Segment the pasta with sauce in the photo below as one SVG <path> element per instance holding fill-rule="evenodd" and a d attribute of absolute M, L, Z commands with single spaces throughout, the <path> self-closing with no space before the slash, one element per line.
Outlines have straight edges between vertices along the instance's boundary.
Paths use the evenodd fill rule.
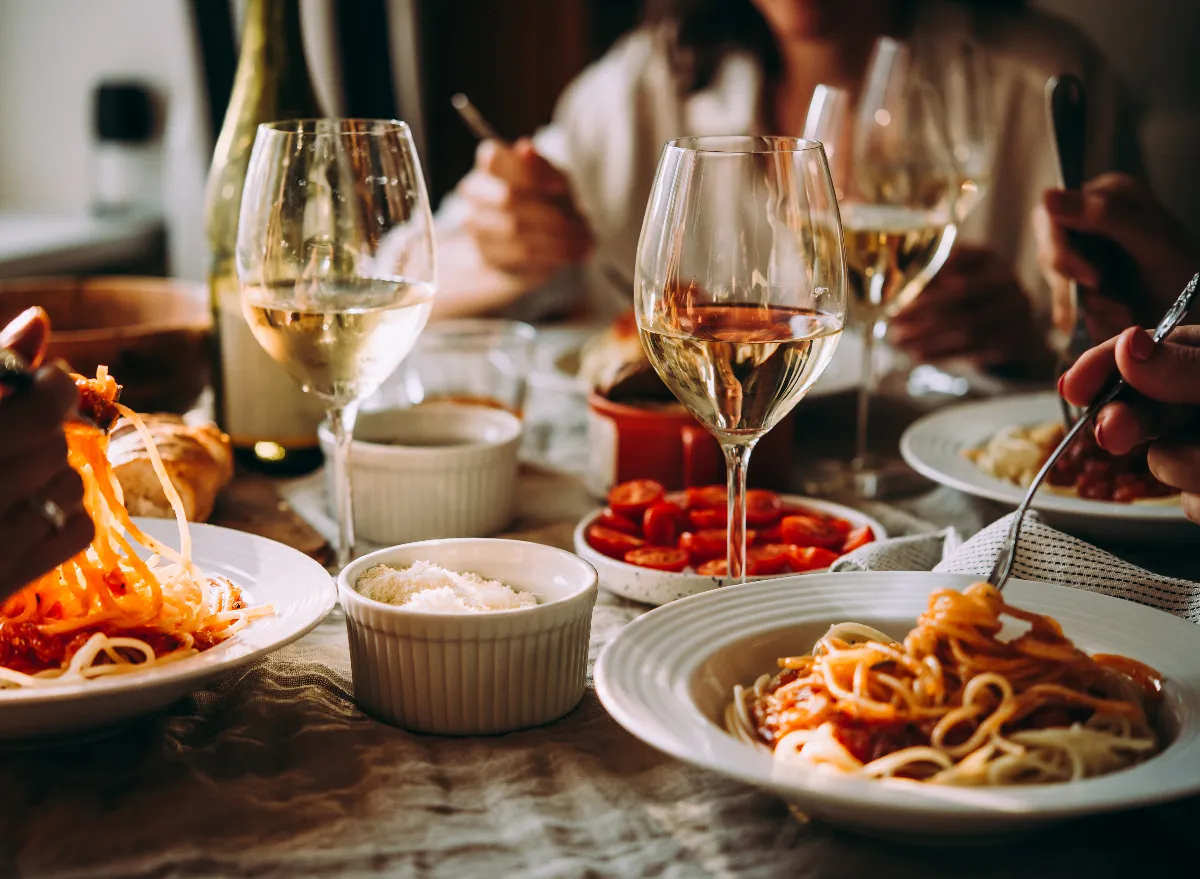
<path fill-rule="evenodd" d="M 94 379 L 75 378 L 81 394 L 80 408 L 94 423 L 70 422 L 65 426 L 69 461 L 84 482 L 84 506 L 96 528 L 91 546 L 0 603 L 0 687 L 41 687 L 140 670 L 191 656 L 233 636 L 253 619 L 273 612 L 271 607 L 247 608 L 239 587 L 225 578 L 205 576 L 191 559 L 191 539 L 183 507 L 158 455 L 152 437 L 139 416 L 118 402 L 120 387 L 102 366 Z M 138 529 L 124 506 L 121 489 L 107 457 L 108 428 L 121 416 L 145 437 L 146 448 L 179 525 L 180 549 L 173 549 Z M 137 544 L 154 554 L 144 561 L 133 547 Z"/>
<path fill-rule="evenodd" d="M 900 644 L 875 629 L 849 622 L 832 626 L 808 655 L 779 659 L 780 673 L 762 676 L 750 688 L 737 687 L 725 717 L 728 731 L 743 741 L 771 749 L 776 760 L 834 769 L 858 776 L 958 785 L 1007 785 L 1072 781 L 1109 773 L 1150 757 L 1160 748 L 1152 725 L 1162 686 L 1159 673 L 1129 658 L 1109 655 L 1090 656 L 1074 646 L 1054 619 L 1006 605 L 996 587 L 980 582 L 963 591 L 935 591 L 915 627 Z M 1028 624 L 1028 631 L 1007 641 L 999 638 L 1005 617 Z"/>

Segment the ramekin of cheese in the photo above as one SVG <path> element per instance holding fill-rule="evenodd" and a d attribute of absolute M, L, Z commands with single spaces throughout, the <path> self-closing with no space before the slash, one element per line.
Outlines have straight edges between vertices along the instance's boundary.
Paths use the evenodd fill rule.
<path fill-rule="evenodd" d="M 355 699 L 363 710 L 380 719 L 417 732 L 453 735 L 496 734 L 553 722 L 574 709 L 584 694 L 592 612 L 598 594 L 596 569 L 572 553 L 539 544 L 503 539 L 459 538 L 410 543 L 366 555 L 346 567 L 339 576 L 340 601 L 347 617 Z"/>

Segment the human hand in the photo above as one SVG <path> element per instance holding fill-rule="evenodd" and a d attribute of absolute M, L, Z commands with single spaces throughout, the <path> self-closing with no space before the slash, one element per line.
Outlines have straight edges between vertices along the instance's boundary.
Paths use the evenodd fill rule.
<path fill-rule="evenodd" d="M 76 408 L 80 397 L 73 380 L 56 366 L 41 366 L 35 371 L 32 383 L 16 393 L 0 388 L 0 485 L 0 600 L 86 548 L 94 536 L 93 524 L 83 508 L 83 482 L 68 462 L 63 422 Z M 13 351 L 35 367 L 42 359 L 50 325 L 43 310 L 38 307 L 25 311 L 0 332 L 0 346 Z"/>
<path fill-rule="evenodd" d="M 989 249 L 959 244 L 927 287 L 890 320 L 890 340 L 898 347 L 917 359 L 927 361 L 964 357 L 980 366 L 1020 365 L 1032 367 L 1049 361 L 1048 354 L 1035 323 L 1032 306 L 1010 267 Z"/>
<path fill-rule="evenodd" d="M 485 261 L 494 268 L 520 281 L 527 290 L 546 282 L 561 266 L 583 261 L 592 251 L 593 239 L 587 224 L 574 205 L 565 175 L 537 153 L 529 140 L 523 139 L 510 146 L 496 141 L 485 141 L 479 145 L 474 169 L 460 183 L 456 193 L 471 207 L 466 226 Z"/>
<path fill-rule="evenodd" d="M 1156 347 L 1147 331 L 1135 326 L 1083 354 L 1060 382 L 1060 392 L 1072 405 L 1085 406 L 1101 391 L 1116 369 L 1141 398 L 1111 403 L 1098 414 L 1094 430 L 1098 445 L 1114 454 L 1123 454 L 1149 441 L 1148 461 L 1150 470 L 1159 481 L 1182 492 L 1183 508 L 1189 519 L 1200 524 L 1200 326 L 1178 327 L 1167 340 Z"/>
<path fill-rule="evenodd" d="M 1087 324 L 1094 340 L 1108 340 L 1129 326 L 1153 323 L 1172 302 L 1200 263 L 1200 246 L 1181 223 L 1170 214 L 1147 186 L 1124 174 L 1107 173 L 1085 184 L 1080 192 L 1048 190 L 1035 215 L 1039 263 L 1052 289 L 1055 325 L 1068 333 L 1074 319 L 1068 284 L 1074 280 L 1086 297 Z M 1132 263 L 1133 278 L 1104 277 L 1102 269 L 1088 260 L 1069 239 L 1072 232 L 1098 236 L 1121 248 Z"/>

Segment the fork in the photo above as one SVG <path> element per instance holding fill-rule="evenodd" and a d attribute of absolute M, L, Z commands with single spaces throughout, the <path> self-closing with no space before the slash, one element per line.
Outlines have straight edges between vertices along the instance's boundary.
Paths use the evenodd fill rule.
<path fill-rule="evenodd" d="M 1046 91 L 1046 105 L 1059 172 L 1059 183 L 1065 191 L 1078 191 L 1083 184 L 1084 168 L 1086 114 L 1086 95 L 1083 84 L 1077 77 L 1062 75 L 1048 80 Z M 1078 285 L 1070 281 L 1069 292 L 1073 313 L 1073 324 L 1070 335 L 1059 353 L 1056 372 L 1060 375 L 1070 367 L 1082 352 L 1091 347 L 1090 335 L 1086 323 L 1086 316 Z M 1064 426 L 1068 431 L 1078 419 L 1078 412 L 1060 397 Z M 1078 235 L 1071 238 L 1077 244 Z"/>
<path fill-rule="evenodd" d="M 1001 547 L 988 581 L 1001 591 L 1011 575 L 1024 516 L 1040 486 L 1062 455 L 1080 432 L 1091 424 L 1102 409 L 1117 398 L 1127 387 L 1126 381 L 1117 374 L 1114 379 L 1093 401 L 1084 413 L 1070 428 L 1063 439 L 1037 473 L 1016 511 L 1005 542 Z M 1153 341 L 1156 345 L 1166 338 L 1187 315 L 1193 303 L 1200 280 L 1200 272 L 1189 281 L 1175 302 L 1160 321 L 1153 334 Z"/>

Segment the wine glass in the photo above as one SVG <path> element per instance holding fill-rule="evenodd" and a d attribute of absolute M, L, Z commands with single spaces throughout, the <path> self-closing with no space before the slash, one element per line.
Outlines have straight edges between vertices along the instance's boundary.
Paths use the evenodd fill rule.
<path fill-rule="evenodd" d="M 335 442 L 333 466 L 338 533 L 337 566 L 342 569 L 353 557 L 354 533 L 349 451 L 359 403 L 377 389 L 410 352 L 430 316 L 436 271 L 432 217 L 420 164 L 408 125 L 402 122 L 382 120 L 318 119 L 260 124 L 249 163 L 239 221 L 235 258 L 244 314 L 260 345 L 309 392 L 324 401 Z"/>
<path fill-rule="evenodd" d="M 922 57 L 921 75 L 933 85 L 945 108 L 946 132 L 960 175 L 960 187 L 955 212 L 958 223 L 962 224 L 986 196 L 990 188 L 999 136 L 999 126 L 995 108 L 995 93 L 991 61 L 987 52 L 973 41 L 964 39 L 952 52 L 928 53 Z"/>
<path fill-rule="evenodd" d="M 796 405 L 826 368 L 836 348 L 845 321 L 845 265 L 837 204 L 823 146 L 793 137 L 719 136 L 678 138 L 664 146 L 641 231 L 635 271 L 635 308 L 640 337 L 652 366 L 682 404 L 715 436 L 724 451 L 728 470 L 727 573 L 735 583 L 745 580 L 745 497 L 747 468 L 754 445 Z"/>
<path fill-rule="evenodd" d="M 835 178 L 844 230 L 852 320 L 863 334 L 862 379 L 858 396 L 855 450 L 848 476 L 861 496 L 884 494 L 891 468 L 869 455 L 868 420 L 876 382 L 875 343 L 886 335 L 887 318 L 914 299 L 947 260 L 957 233 L 955 212 L 962 178 L 949 139 L 943 105 L 935 89 L 914 71 L 907 46 L 887 37 L 877 41 L 856 111 L 850 115 L 846 98 L 827 86 L 818 86 L 806 125 L 805 137 L 826 143 L 837 158 Z M 840 106 L 842 112 L 824 112 L 820 108 Z"/>

